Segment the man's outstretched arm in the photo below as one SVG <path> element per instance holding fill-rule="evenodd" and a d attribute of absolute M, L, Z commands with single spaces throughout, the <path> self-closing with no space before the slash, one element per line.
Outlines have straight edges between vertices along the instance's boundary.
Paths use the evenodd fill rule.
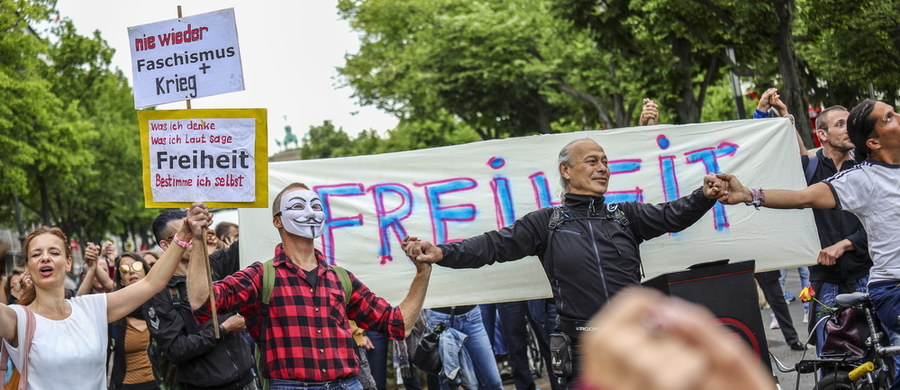
<path fill-rule="evenodd" d="M 722 181 L 723 188 L 719 191 L 720 195 L 717 199 L 724 204 L 737 204 L 759 200 L 759 205 L 769 208 L 784 209 L 818 208 L 823 209 L 832 209 L 837 207 L 837 200 L 829 185 L 822 182 L 816 183 L 802 190 L 752 190 L 742 185 L 734 175 L 726 174 L 716 174 Z"/>

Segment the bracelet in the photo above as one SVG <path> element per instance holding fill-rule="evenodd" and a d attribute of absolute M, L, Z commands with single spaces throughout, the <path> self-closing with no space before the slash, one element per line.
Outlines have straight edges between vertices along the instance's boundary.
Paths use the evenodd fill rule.
<path fill-rule="evenodd" d="M 746 205 L 752 205 L 758 210 L 760 206 L 764 205 L 765 197 L 764 193 L 761 188 L 755 187 L 753 188 L 748 188 L 751 196 L 751 201 L 743 203 Z"/>
<path fill-rule="evenodd" d="M 173 237 L 173 241 L 177 244 L 183 248 L 187 249 L 192 243 L 192 237 L 191 239 L 187 241 L 183 241 L 178 238 L 175 234 Z"/>
<path fill-rule="evenodd" d="M 218 329 L 219 327 L 219 337 L 220 339 L 224 338 L 227 333 L 226 329 L 224 328 L 223 324 L 219 324 Z"/>

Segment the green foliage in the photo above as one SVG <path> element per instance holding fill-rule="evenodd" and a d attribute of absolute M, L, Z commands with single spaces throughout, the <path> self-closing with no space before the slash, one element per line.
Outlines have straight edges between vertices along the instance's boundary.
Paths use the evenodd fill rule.
<path fill-rule="evenodd" d="M 368 1 L 343 0 L 338 3 L 343 16 L 362 33 L 362 45 L 358 53 L 347 57 L 346 65 L 340 69 L 345 81 L 355 89 L 355 95 L 364 104 L 373 104 L 402 118 L 407 123 L 423 120 L 433 120 L 433 116 L 447 114 L 466 124 L 484 139 L 552 132 L 551 124 L 559 117 L 569 115 L 584 116 L 584 103 L 571 98 L 559 99 L 562 85 L 576 91 L 588 77 L 569 77 L 574 70 L 566 68 L 564 58 L 590 58 L 592 44 L 585 34 L 571 34 L 564 22 L 552 17 L 545 1 L 515 0 L 496 2 L 445 0 L 426 2 L 413 0 L 395 1 L 380 0 Z M 589 118 L 598 118 L 595 112 Z"/>
<path fill-rule="evenodd" d="M 316 159 L 338 157 L 349 155 L 351 149 L 349 136 L 344 132 L 342 128 L 336 128 L 330 120 L 325 120 L 322 125 L 316 126 L 310 126 L 307 139 L 301 148 L 301 155 L 303 159 Z"/>
<path fill-rule="evenodd" d="M 865 0 L 852 2 L 833 0 L 798 0 L 800 20 L 798 24 L 799 34 L 806 38 L 798 43 L 798 53 L 810 69 L 810 87 L 815 92 L 814 101 L 827 106 L 839 104 L 851 107 L 860 101 L 869 97 L 869 83 L 873 84 L 877 97 L 895 103 L 898 99 L 900 80 L 900 27 L 900 0 L 879 1 Z"/>
<path fill-rule="evenodd" d="M 131 91 L 123 74 L 109 69 L 113 51 L 97 32 L 89 37 L 77 34 L 70 19 L 52 20 L 50 16 L 55 14 L 52 1 L 0 1 L 0 69 L 0 166 L 0 199 L 10 199 L 14 193 L 23 201 L 25 225 L 44 224 L 58 225 L 69 234 L 84 239 L 102 237 L 109 231 L 117 234 L 146 232 L 156 212 L 143 209 L 139 141 Z M 13 224 L 10 201 L 0 203 L 0 224 Z M 33 26 L 48 26 L 46 31 L 35 31 Z"/>

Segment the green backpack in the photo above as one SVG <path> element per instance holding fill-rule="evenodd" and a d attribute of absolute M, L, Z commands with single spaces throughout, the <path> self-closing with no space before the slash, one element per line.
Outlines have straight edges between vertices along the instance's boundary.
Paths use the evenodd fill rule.
<path fill-rule="evenodd" d="M 261 321 L 260 338 L 265 334 L 265 326 L 268 316 L 268 312 L 271 295 L 275 282 L 275 272 L 273 258 L 263 263 L 263 283 L 262 281 L 263 293 L 261 299 L 262 304 L 260 310 Z M 258 340 L 255 350 L 255 355 L 260 382 L 263 390 L 269 390 L 269 379 L 264 376 L 265 357 L 265 349 L 263 340 Z M 332 265 L 332 269 L 337 273 L 345 298 L 345 305 L 349 304 L 349 298 L 352 293 L 352 285 L 347 271 L 341 267 Z"/>

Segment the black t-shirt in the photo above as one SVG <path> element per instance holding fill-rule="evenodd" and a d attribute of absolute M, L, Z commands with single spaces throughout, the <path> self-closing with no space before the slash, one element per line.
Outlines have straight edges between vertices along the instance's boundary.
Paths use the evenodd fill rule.
<path fill-rule="evenodd" d="M 217 281 L 222 279 L 240 270 L 239 241 L 235 241 L 230 247 L 216 251 L 209 255 L 212 274 L 213 279 Z"/>

